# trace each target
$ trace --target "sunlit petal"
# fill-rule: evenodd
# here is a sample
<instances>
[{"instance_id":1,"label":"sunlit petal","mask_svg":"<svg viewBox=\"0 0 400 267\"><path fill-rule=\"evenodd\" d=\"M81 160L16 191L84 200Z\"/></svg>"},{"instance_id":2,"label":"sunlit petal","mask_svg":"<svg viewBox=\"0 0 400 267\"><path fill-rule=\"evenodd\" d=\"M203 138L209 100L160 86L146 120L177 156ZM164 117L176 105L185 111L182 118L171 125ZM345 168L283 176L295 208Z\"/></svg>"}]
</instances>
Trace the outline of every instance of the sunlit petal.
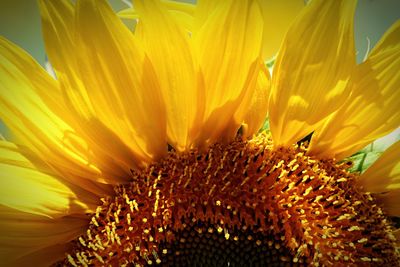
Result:
<instances>
[{"instance_id":1,"label":"sunlit petal","mask_svg":"<svg viewBox=\"0 0 400 267\"><path fill-rule=\"evenodd\" d=\"M72 190L59 179L50 175L37 170L33 164L29 160L19 153L17 147L11 143L4 141L0 141L0 186L1 190L0 197L0 204L5 205L23 211L45 216L56 217L68 214L74 205L79 207L84 212L87 206L80 202ZM92 199L96 199L95 194Z\"/></svg>"},{"instance_id":2,"label":"sunlit petal","mask_svg":"<svg viewBox=\"0 0 400 267\"><path fill-rule=\"evenodd\" d=\"M375 193L380 193L390 191L394 189L400 189L400 157L399 159L400 151L400 140L386 150L375 163L371 166L360 176L359 180L360 184L366 189L364 190Z\"/></svg>"},{"instance_id":3,"label":"sunlit petal","mask_svg":"<svg viewBox=\"0 0 400 267\"><path fill-rule=\"evenodd\" d=\"M381 202L388 213L393 216L400 216L400 141L398 141L388 148L375 163L368 168L359 178L359 183L365 191L372 192L379 202Z\"/></svg>"},{"instance_id":4,"label":"sunlit petal","mask_svg":"<svg viewBox=\"0 0 400 267\"><path fill-rule=\"evenodd\" d=\"M340 107L348 96L350 91L346 90L347 82L355 64L355 58L353 34L353 19L356 1L325 1L315 0L306 6L290 28L282 45L275 64L272 84L269 113L271 131L276 145L289 145L300 140L315 130L329 115Z\"/></svg>"},{"instance_id":5,"label":"sunlit petal","mask_svg":"<svg viewBox=\"0 0 400 267\"><path fill-rule=\"evenodd\" d=\"M256 78L255 90L252 92L252 96L248 98L244 97L249 101L243 101L238 108L235 113L235 121L242 124L243 130L243 137L250 137L258 132L261 128L267 117L269 95L270 91L270 76L268 71L265 66L262 66L260 72Z\"/></svg>"},{"instance_id":6,"label":"sunlit petal","mask_svg":"<svg viewBox=\"0 0 400 267\"><path fill-rule=\"evenodd\" d=\"M263 41L263 47L262 51L263 59L268 59L275 55L278 51L285 35L290 26L293 22L296 17L305 6L305 0L259 0L264 20Z\"/></svg>"},{"instance_id":7,"label":"sunlit petal","mask_svg":"<svg viewBox=\"0 0 400 267\"><path fill-rule=\"evenodd\" d=\"M87 224L86 217L70 216L57 219L50 219L46 217L23 212L0 205L0 258L4 266L49 266L55 262L65 257L65 250L70 247L69 241L75 238L84 231L84 228Z\"/></svg>"},{"instance_id":8,"label":"sunlit petal","mask_svg":"<svg viewBox=\"0 0 400 267\"><path fill-rule=\"evenodd\" d=\"M72 127L54 113L49 107L54 107L59 96L55 93L59 90L58 83L54 80L35 62L23 51L4 39L0 39L0 116L11 130L18 142L29 147L39 157L67 180L75 184L85 186L91 191L102 196L105 192L95 186L93 182L104 182L101 172L91 160L93 155L82 138L78 136ZM51 93L40 98L38 94L42 90L47 90ZM68 112L64 110L63 117L70 119ZM51 104L47 105L42 100L46 100Z\"/></svg>"},{"instance_id":9,"label":"sunlit petal","mask_svg":"<svg viewBox=\"0 0 400 267\"><path fill-rule=\"evenodd\" d=\"M216 5L213 9L209 9L208 17L194 35L194 48L204 78L205 98L205 124L201 130L202 131L198 143L211 143L216 141L223 135L234 136L237 130L229 126L235 124L233 116L240 103L254 94L256 77L260 71L260 65L262 34L263 27L260 7L256 1L239 1L241 2L227 1Z\"/></svg>"},{"instance_id":10,"label":"sunlit petal","mask_svg":"<svg viewBox=\"0 0 400 267\"><path fill-rule=\"evenodd\" d=\"M126 144L138 158L149 161L152 157L156 158L165 153L165 119L158 81L151 64L134 39L133 35L119 19L105 1L84 1L78 1L76 18L77 26L77 56L83 61L79 66L80 75L94 110L94 116L102 122Z\"/></svg>"},{"instance_id":11,"label":"sunlit petal","mask_svg":"<svg viewBox=\"0 0 400 267\"><path fill-rule=\"evenodd\" d=\"M168 139L171 144L180 150L190 147L193 141L193 128L198 122L199 103L203 100L199 96L197 78L191 50L189 46L189 35L172 17L158 1L149 0L151 1L135 1L135 5L140 17L140 21L138 27L140 27L140 37L143 41L144 47L149 58L153 64L154 68L161 85L161 94L164 101L165 101ZM174 75L170 73L172 65L174 70Z\"/></svg>"},{"instance_id":12,"label":"sunlit petal","mask_svg":"<svg viewBox=\"0 0 400 267\"><path fill-rule=\"evenodd\" d=\"M400 77L397 72L400 68L400 20L390 28L376 48L371 53L367 60L357 67L351 78L349 84L349 88L352 92L351 96L337 112L330 119L322 129L317 131L312 140L311 149L310 153L317 154L323 157L335 157L339 159L349 156L361 149L371 142L378 138L388 134L400 126Z\"/></svg>"}]
</instances>

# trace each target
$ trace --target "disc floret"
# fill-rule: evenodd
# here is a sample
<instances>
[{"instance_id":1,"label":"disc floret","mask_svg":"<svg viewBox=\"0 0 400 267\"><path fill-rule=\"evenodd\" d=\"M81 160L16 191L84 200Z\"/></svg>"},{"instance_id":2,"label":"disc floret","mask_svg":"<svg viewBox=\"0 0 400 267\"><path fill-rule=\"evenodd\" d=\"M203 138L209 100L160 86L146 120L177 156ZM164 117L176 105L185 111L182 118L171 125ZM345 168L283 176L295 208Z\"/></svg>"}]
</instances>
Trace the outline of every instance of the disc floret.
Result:
<instances>
[{"instance_id":1,"label":"disc floret","mask_svg":"<svg viewBox=\"0 0 400 267\"><path fill-rule=\"evenodd\" d=\"M392 228L381 209L370 194L360 191L356 183L357 176L348 172L349 163L337 163L333 160L321 160L307 155L307 146L303 144L287 148L274 148L268 136L262 134L249 141L237 140L227 145L216 144L203 152L195 150L184 153L171 152L165 159L140 172L132 172L132 183L115 186L115 196L103 199L103 205L99 206L85 235L77 240L75 250L67 256L71 265L128 265L133 263L137 266L157 264L168 266L202 264L206 266L210 264L240 266L272 262L283 264L290 262L295 265L330 266L343 265L347 266L373 263L377 265L398 264L398 258L395 250ZM252 248L244 254L245 248Z\"/></svg>"}]
</instances>

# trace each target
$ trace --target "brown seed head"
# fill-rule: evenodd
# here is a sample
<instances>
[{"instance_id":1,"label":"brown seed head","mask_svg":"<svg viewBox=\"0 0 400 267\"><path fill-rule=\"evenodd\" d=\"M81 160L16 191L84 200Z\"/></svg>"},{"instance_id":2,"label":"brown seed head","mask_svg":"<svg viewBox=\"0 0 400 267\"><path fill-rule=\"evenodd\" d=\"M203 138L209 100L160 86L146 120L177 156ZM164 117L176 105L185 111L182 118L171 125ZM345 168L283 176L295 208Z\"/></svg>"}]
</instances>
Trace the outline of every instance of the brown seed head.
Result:
<instances>
[{"instance_id":1,"label":"brown seed head","mask_svg":"<svg viewBox=\"0 0 400 267\"><path fill-rule=\"evenodd\" d=\"M227 145L215 144L205 152L192 151L185 153L172 152L163 160L138 173L133 173L132 183L115 187L115 195L105 199L92 217L87 233L78 239L74 250L70 252L65 263L80 266L94 265L133 266L161 265L166 266L224 266L262 266L270 263L279 266L359 266L365 265L398 266L399 259L396 253L392 229L381 209L370 194L361 192L356 185L356 177L347 171L348 164L338 164L331 160L318 160L307 155L305 145L273 149L271 140L264 133L248 141L239 140Z\"/></svg>"}]
</instances>

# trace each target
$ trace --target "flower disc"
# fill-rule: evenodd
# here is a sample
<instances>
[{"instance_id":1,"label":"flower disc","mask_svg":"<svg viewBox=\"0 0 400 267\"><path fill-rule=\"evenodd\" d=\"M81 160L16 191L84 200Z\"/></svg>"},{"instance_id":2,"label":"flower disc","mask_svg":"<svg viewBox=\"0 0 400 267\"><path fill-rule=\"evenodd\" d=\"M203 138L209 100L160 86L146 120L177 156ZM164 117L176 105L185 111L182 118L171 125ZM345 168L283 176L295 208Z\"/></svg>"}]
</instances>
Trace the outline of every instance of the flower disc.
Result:
<instances>
[{"instance_id":1,"label":"flower disc","mask_svg":"<svg viewBox=\"0 0 400 267\"><path fill-rule=\"evenodd\" d=\"M229 144L216 144L203 152L194 150L186 153L172 152L163 160L138 173L132 172L132 183L115 187L115 196L103 199L103 205L99 206L85 235L80 237L65 262L76 266L97 265L145 266L158 264L162 266L263 266L270 264L277 266L354 266L371 264L385 266L398 264L392 229L381 209L370 195L359 190L356 184L357 177L347 171L349 163L336 164L334 160L321 160L308 156L306 145L297 145L290 148L273 148L271 140L262 134L249 141L237 140Z\"/></svg>"}]
</instances>

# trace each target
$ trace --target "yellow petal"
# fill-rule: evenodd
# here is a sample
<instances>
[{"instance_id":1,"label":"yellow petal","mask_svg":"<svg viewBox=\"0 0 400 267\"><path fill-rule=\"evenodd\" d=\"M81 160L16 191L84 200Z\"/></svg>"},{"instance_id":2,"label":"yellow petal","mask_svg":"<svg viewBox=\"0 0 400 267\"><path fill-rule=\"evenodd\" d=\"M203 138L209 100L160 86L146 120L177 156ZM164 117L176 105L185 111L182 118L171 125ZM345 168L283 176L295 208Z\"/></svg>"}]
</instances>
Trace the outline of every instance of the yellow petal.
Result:
<instances>
[{"instance_id":1,"label":"yellow petal","mask_svg":"<svg viewBox=\"0 0 400 267\"><path fill-rule=\"evenodd\" d=\"M267 116L268 106L268 102L270 90L270 75L264 64L263 65L259 74L257 75L255 89L248 101L242 101L238 109L235 113L235 121L242 125L243 129L242 137L250 137L258 132L262 126L265 121Z\"/></svg>"},{"instance_id":2,"label":"yellow petal","mask_svg":"<svg viewBox=\"0 0 400 267\"><path fill-rule=\"evenodd\" d=\"M169 12L176 22L188 32L192 32L193 28L194 18L192 15L182 12L178 10L169 10Z\"/></svg>"},{"instance_id":3,"label":"yellow petal","mask_svg":"<svg viewBox=\"0 0 400 267\"><path fill-rule=\"evenodd\" d=\"M166 0L160 1L167 9L173 18L182 26L188 31L191 32L193 28L193 17L195 10L195 5L188 3L174 1ZM125 19L138 19L139 15L134 8L128 8L118 12L118 16Z\"/></svg>"},{"instance_id":4,"label":"yellow petal","mask_svg":"<svg viewBox=\"0 0 400 267\"><path fill-rule=\"evenodd\" d=\"M394 189L396 190L391 190L383 193L375 194L373 195L378 203L382 206L385 212L390 216L400 216L400 189Z\"/></svg>"},{"instance_id":5,"label":"yellow petal","mask_svg":"<svg viewBox=\"0 0 400 267\"><path fill-rule=\"evenodd\" d=\"M359 181L360 185L364 188L365 191L376 193L386 192L395 189L400 189L400 157L399 159L400 151L400 141L398 141L388 148L373 165L372 165L360 176Z\"/></svg>"},{"instance_id":6,"label":"yellow petal","mask_svg":"<svg viewBox=\"0 0 400 267\"><path fill-rule=\"evenodd\" d=\"M74 24L75 26L75 9L71 1L67 0L53 1L39 0L39 7L41 15L42 30L47 54L51 64L54 69L56 76L65 92L71 99L76 99L76 101L85 102L86 105L75 105L74 108L83 114L87 114L93 112L93 108L88 101L88 95L83 90L79 90L83 85L78 73L79 59L75 56L76 50ZM46 98L46 104L55 103L52 107L58 115L62 114L66 117L61 111L66 109L62 95L61 88L57 90L47 90L42 88L38 88L39 95ZM74 103L75 101L70 101Z\"/></svg>"},{"instance_id":7,"label":"yellow petal","mask_svg":"<svg viewBox=\"0 0 400 267\"><path fill-rule=\"evenodd\" d=\"M400 216L400 157L399 159L400 151L400 141L398 141L388 148L375 163L368 168L359 178L358 182L366 192L372 192L379 202L383 204L386 211L391 215L396 216Z\"/></svg>"},{"instance_id":8,"label":"yellow petal","mask_svg":"<svg viewBox=\"0 0 400 267\"><path fill-rule=\"evenodd\" d=\"M35 62L23 51L4 39L0 38L0 117L11 130L18 142L24 144L65 179L77 185L83 186L95 194L101 195L106 192L97 186L97 182L104 182L99 169L91 161L92 155L84 141L76 133L72 127L53 113L37 94L39 90L59 91L58 83L54 80ZM68 117L68 111L64 110L64 114Z\"/></svg>"},{"instance_id":9,"label":"yellow petal","mask_svg":"<svg viewBox=\"0 0 400 267\"><path fill-rule=\"evenodd\" d=\"M296 17L305 6L305 0L259 0L260 5L264 20L263 43L263 49L262 51L263 59L268 59L277 53L285 34Z\"/></svg>"},{"instance_id":10,"label":"yellow petal","mask_svg":"<svg viewBox=\"0 0 400 267\"><path fill-rule=\"evenodd\" d=\"M313 137L310 149L310 153L319 155L325 157L334 157L341 159L351 155L379 137L385 136L400 126L400 76L398 72L400 68L400 21L392 26L385 35L378 46L372 52L365 62L358 66L353 74L349 83L349 88L353 91L350 97L330 120Z\"/></svg>"},{"instance_id":11,"label":"yellow petal","mask_svg":"<svg viewBox=\"0 0 400 267\"><path fill-rule=\"evenodd\" d=\"M161 2L168 10L172 10L179 11L188 15L189 15L193 16L195 11L195 5L194 5L191 3L179 2L175 0L162 0Z\"/></svg>"},{"instance_id":12,"label":"yellow petal","mask_svg":"<svg viewBox=\"0 0 400 267\"><path fill-rule=\"evenodd\" d=\"M65 105L61 105L61 110L68 110L72 115L73 121L67 121L73 125L78 134L86 140L88 146L95 156L93 159L106 177L108 183L112 183L124 181L129 177L129 169L139 166L142 160L149 160L150 155L137 146L136 142L131 142L126 143L126 139L136 139L135 135L129 138L127 132L130 125L125 118L124 124L114 127L121 119L113 120L113 116L119 116L110 112L108 118L98 104L92 106L92 100L97 98L89 93L101 93L96 84L90 84L91 80L87 75L86 71L93 71L82 65L82 55L87 56L83 50L83 54L79 54L77 44L75 28L75 11L70 1L43 1L40 4L46 48L63 90L63 94L67 96ZM120 23L113 13L109 19L119 24ZM61 111L54 110L62 118L67 117ZM85 78L88 83L86 88L81 75ZM104 113L97 114L96 110L100 109ZM110 102L103 110L109 110ZM154 131L163 130L161 125ZM163 118L162 116L157 116L156 121ZM40 95L45 95L45 92L39 91ZM116 26L114 24L110 22L110 27ZM131 148L137 149L136 154ZM162 142L155 140L154 144ZM117 26L124 31L124 27ZM156 148L162 150L163 146ZM158 110L156 105L153 110ZM102 21L103 17L97 20ZM130 90L126 90L127 95ZM131 147L126 145L131 143ZM145 115L142 119L147 118Z\"/></svg>"},{"instance_id":13,"label":"yellow petal","mask_svg":"<svg viewBox=\"0 0 400 267\"><path fill-rule=\"evenodd\" d=\"M127 19L138 19L139 17L139 15L136 10L132 7L121 10L117 13L120 18Z\"/></svg>"},{"instance_id":14,"label":"yellow petal","mask_svg":"<svg viewBox=\"0 0 400 267\"><path fill-rule=\"evenodd\" d=\"M172 0L164 0L160 2L169 10L167 11L173 11L180 12L193 17L195 10L195 5L191 4L192 3L179 2ZM129 19L138 19L139 15L135 9L135 8L131 7L131 8L124 9L120 11L117 13L119 17Z\"/></svg>"},{"instance_id":15,"label":"yellow petal","mask_svg":"<svg viewBox=\"0 0 400 267\"><path fill-rule=\"evenodd\" d=\"M106 1L90 1L83 0L77 2L76 21L76 56L82 61L79 65L79 73L85 87L83 91L87 94L94 111L92 115L105 125L135 154L138 160L149 161L166 153L165 120L164 111L158 81L150 62L136 42L133 35L113 12L111 8ZM83 105L87 103L76 103L76 105ZM119 159L123 161L128 159Z\"/></svg>"},{"instance_id":16,"label":"yellow petal","mask_svg":"<svg viewBox=\"0 0 400 267\"><path fill-rule=\"evenodd\" d=\"M180 25L189 32L193 32L194 15L196 6L194 4L190 3L180 2L173 0L163 0L160 2L164 5L171 15L177 22Z\"/></svg>"},{"instance_id":17,"label":"yellow petal","mask_svg":"<svg viewBox=\"0 0 400 267\"><path fill-rule=\"evenodd\" d=\"M270 125L274 143L278 145L291 145L314 131L323 120L333 112L337 110L348 96L349 92L345 90L349 76L355 64L353 33L353 18L356 2L346 0L330 1L314 0L304 8L302 13L298 16L290 28L282 45L275 64L273 76L270 102L269 107Z\"/></svg>"},{"instance_id":18,"label":"yellow petal","mask_svg":"<svg viewBox=\"0 0 400 267\"><path fill-rule=\"evenodd\" d=\"M172 17L162 5L156 1L148 0L150 1L135 1L135 6L140 16L138 27L140 28L140 38L142 39L147 55L153 64L160 82L162 94L166 106L167 132L169 142L179 150L183 150L191 145L193 141L193 129L198 123L197 117L199 113L199 106L202 100L198 91L198 83L191 52L189 45L189 35Z\"/></svg>"},{"instance_id":19,"label":"yellow petal","mask_svg":"<svg viewBox=\"0 0 400 267\"><path fill-rule=\"evenodd\" d=\"M210 15L216 11L216 7L220 4L222 4L217 1L209 0L199 0L196 2L196 6L194 14L194 25L193 32L198 32L203 26L207 21L209 19ZM227 2L229 1L224 1Z\"/></svg>"},{"instance_id":20,"label":"yellow petal","mask_svg":"<svg viewBox=\"0 0 400 267\"><path fill-rule=\"evenodd\" d=\"M34 163L30 161L35 158L31 155L31 159L29 159L21 153L21 149L9 142L4 141L0 141L0 204L29 213L52 217L57 217L72 213L84 213L95 208L99 201L98 196L67 182L53 173L48 169L46 170L44 165L36 158Z\"/></svg>"},{"instance_id":21,"label":"yellow petal","mask_svg":"<svg viewBox=\"0 0 400 267\"><path fill-rule=\"evenodd\" d=\"M74 216L64 217L57 219L51 219L42 216L26 213L0 205L0 258L3 266L49 266L65 257L65 253L69 247L67 243L83 233L87 223L87 218Z\"/></svg>"},{"instance_id":22,"label":"yellow petal","mask_svg":"<svg viewBox=\"0 0 400 267\"><path fill-rule=\"evenodd\" d=\"M256 1L221 1L208 11L208 16L197 32L193 33L194 48L204 80L205 98L205 112L204 117L205 125L202 129L199 142L211 143L217 141L223 133L232 136L238 130L233 128L228 134L226 128L231 129L230 124L234 122L233 117L240 104L246 96L252 96L256 87L253 78L257 76L260 70L261 47L263 24L260 8Z\"/></svg>"},{"instance_id":23,"label":"yellow petal","mask_svg":"<svg viewBox=\"0 0 400 267\"><path fill-rule=\"evenodd\" d=\"M47 56L48 56L52 65L56 72L59 79L66 79L75 87L74 80L77 70L73 55L75 45L73 39L74 7L71 1L67 0L53 1L39 0L39 6L41 14L42 31L45 43Z\"/></svg>"}]
</instances>

